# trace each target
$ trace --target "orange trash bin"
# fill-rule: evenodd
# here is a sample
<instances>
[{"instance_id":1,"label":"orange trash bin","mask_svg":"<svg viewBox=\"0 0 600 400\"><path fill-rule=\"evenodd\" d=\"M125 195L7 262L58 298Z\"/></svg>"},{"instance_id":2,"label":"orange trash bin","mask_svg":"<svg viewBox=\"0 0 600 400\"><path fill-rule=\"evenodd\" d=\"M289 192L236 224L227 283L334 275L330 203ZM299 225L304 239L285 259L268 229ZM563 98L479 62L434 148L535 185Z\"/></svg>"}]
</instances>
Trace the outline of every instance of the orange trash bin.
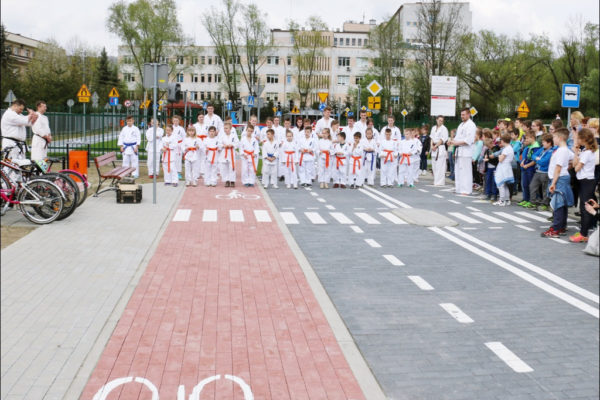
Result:
<instances>
[{"instance_id":1,"label":"orange trash bin","mask_svg":"<svg viewBox=\"0 0 600 400\"><path fill-rule=\"evenodd\" d=\"M74 170L87 177L88 161L88 151L84 150L73 150L69 152L69 162L68 164L70 169Z\"/></svg>"}]
</instances>

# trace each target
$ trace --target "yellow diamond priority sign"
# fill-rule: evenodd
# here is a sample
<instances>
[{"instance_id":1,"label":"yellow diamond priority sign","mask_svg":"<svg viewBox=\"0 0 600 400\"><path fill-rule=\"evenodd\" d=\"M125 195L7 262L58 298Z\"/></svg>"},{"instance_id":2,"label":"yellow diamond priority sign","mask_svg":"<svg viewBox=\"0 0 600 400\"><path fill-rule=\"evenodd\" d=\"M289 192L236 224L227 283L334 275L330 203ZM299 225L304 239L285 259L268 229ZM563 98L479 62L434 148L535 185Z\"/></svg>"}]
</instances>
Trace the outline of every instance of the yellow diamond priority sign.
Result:
<instances>
[{"instance_id":1,"label":"yellow diamond priority sign","mask_svg":"<svg viewBox=\"0 0 600 400\"><path fill-rule=\"evenodd\" d=\"M473 118L478 112L477 110L474 106L469 109L470 113L470 114Z\"/></svg>"},{"instance_id":2,"label":"yellow diamond priority sign","mask_svg":"<svg viewBox=\"0 0 600 400\"><path fill-rule=\"evenodd\" d=\"M366 86L367 90L374 96L375 96L382 90L382 86L375 80L374 80Z\"/></svg>"},{"instance_id":3,"label":"yellow diamond priority sign","mask_svg":"<svg viewBox=\"0 0 600 400\"><path fill-rule=\"evenodd\" d=\"M408 113L409 112L405 109L404 108L401 112L401 114L405 117Z\"/></svg>"}]
</instances>

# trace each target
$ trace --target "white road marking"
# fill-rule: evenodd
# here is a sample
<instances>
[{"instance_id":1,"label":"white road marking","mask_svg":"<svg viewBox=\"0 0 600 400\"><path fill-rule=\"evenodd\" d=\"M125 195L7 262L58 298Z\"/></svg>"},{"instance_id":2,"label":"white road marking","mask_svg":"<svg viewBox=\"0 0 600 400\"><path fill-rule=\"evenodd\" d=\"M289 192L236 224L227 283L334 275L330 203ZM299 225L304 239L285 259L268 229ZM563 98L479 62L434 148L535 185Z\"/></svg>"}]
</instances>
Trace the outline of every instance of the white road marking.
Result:
<instances>
[{"instance_id":1,"label":"white road marking","mask_svg":"<svg viewBox=\"0 0 600 400\"><path fill-rule=\"evenodd\" d=\"M330 215L338 221L339 223L344 224L353 224L353 221L343 214L344 213L338 212L330 212Z\"/></svg>"},{"instance_id":2,"label":"white road marking","mask_svg":"<svg viewBox=\"0 0 600 400\"><path fill-rule=\"evenodd\" d=\"M448 188L446 189L442 189L439 191L447 192L451 192L455 191L455 188Z\"/></svg>"},{"instance_id":3,"label":"white road marking","mask_svg":"<svg viewBox=\"0 0 600 400\"><path fill-rule=\"evenodd\" d=\"M395 224L407 224L407 222L406 222L394 214L390 212L379 212L380 215L385 218L391 222Z\"/></svg>"},{"instance_id":4,"label":"white road marking","mask_svg":"<svg viewBox=\"0 0 600 400\"><path fill-rule=\"evenodd\" d=\"M504 228L501 227L489 227L490 230L500 230Z\"/></svg>"},{"instance_id":5,"label":"white road marking","mask_svg":"<svg viewBox=\"0 0 600 400\"><path fill-rule=\"evenodd\" d=\"M327 224L327 223L318 213L314 212L306 212L304 213L310 221L314 224Z\"/></svg>"},{"instance_id":6,"label":"white road marking","mask_svg":"<svg viewBox=\"0 0 600 400\"><path fill-rule=\"evenodd\" d=\"M365 208L359 207L357 208L352 208L355 210L365 210Z\"/></svg>"},{"instance_id":7,"label":"white road marking","mask_svg":"<svg viewBox=\"0 0 600 400\"><path fill-rule=\"evenodd\" d=\"M517 224L518 225L513 225L521 229L528 231L534 231L534 229L526 226Z\"/></svg>"},{"instance_id":8,"label":"white road marking","mask_svg":"<svg viewBox=\"0 0 600 400\"><path fill-rule=\"evenodd\" d=\"M551 212L547 211L538 211L536 212L547 217L551 217L554 215Z\"/></svg>"},{"instance_id":9,"label":"white road marking","mask_svg":"<svg viewBox=\"0 0 600 400\"><path fill-rule=\"evenodd\" d=\"M281 216L285 224L297 224L299 223L297 219L293 213L291 212L280 212L280 216Z\"/></svg>"},{"instance_id":10,"label":"white road marking","mask_svg":"<svg viewBox=\"0 0 600 400\"><path fill-rule=\"evenodd\" d=\"M494 214L498 215L505 218L518 223L527 223L532 222L508 213L504 212L494 212Z\"/></svg>"},{"instance_id":11,"label":"white road marking","mask_svg":"<svg viewBox=\"0 0 600 400\"><path fill-rule=\"evenodd\" d=\"M471 202L475 203L486 204L490 204L490 201L486 200L481 200L477 199L479 200L474 200Z\"/></svg>"},{"instance_id":12,"label":"white road marking","mask_svg":"<svg viewBox=\"0 0 600 400\"><path fill-rule=\"evenodd\" d=\"M365 242L371 246L371 247L375 248L379 248L382 246L373 239L365 239Z\"/></svg>"},{"instance_id":13,"label":"white road marking","mask_svg":"<svg viewBox=\"0 0 600 400\"><path fill-rule=\"evenodd\" d=\"M515 213L526 217L537 221L544 222L548 222L546 218L538 216L530 212L522 211L516 211Z\"/></svg>"},{"instance_id":14,"label":"white road marking","mask_svg":"<svg viewBox=\"0 0 600 400\"><path fill-rule=\"evenodd\" d=\"M364 233L364 231L359 227L354 225L350 227L352 228L351 229L356 233Z\"/></svg>"},{"instance_id":15,"label":"white road marking","mask_svg":"<svg viewBox=\"0 0 600 400\"><path fill-rule=\"evenodd\" d=\"M422 290L429 291L434 289L429 283L419 276L408 276L409 279Z\"/></svg>"},{"instance_id":16,"label":"white road marking","mask_svg":"<svg viewBox=\"0 0 600 400\"><path fill-rule=\"evenodd\" d=\"M480 221L479 221L463 214L462 213L454 212L447 213L454 217L464 221L468 223L474 224L478 224L482 222Z\"/></svg>"},{"instance_id":17,"label":"white road marking","mask_svg":"<svg viewBox=\"0 0 600 400\"><path fill-rule=\"evenodd\" d=\"M449 199L448 201L454 204L459 204L459 205L463 203L460 202L455 200Z\"/></svg>"},{"instance_id":18,"label":"white road marking","mask_svg":"<svg viewBox=\"0 0 600 400\"><path fill-rule=\"evenodd\" d=\"M305 188L307 191L311 191L313 190L309 187L305 187Z\"/></svg>"},{"instance_id":19,"label":"white road marking","mask_svg":"<svg viewBox=\"0 0 600 400\"><path fill-rule=\"evenodd\" d=\"M523 361L510 350L500 342L488 342L484 344L493 352L504 362L517 373L524 373L531 372L534 370Z\"/></svg>"},{"instance_id":20,"label":"white road marking","mask_svg":"<svg viewBox=\"0 0 600 400\"><path fill-rule=\"evenodd\" d=\"M393 204L383 199L382 199L375 195L361 188L359 191L360 192L378 201L384 205L390 208L395 208L397 207Z\"/></svg>"},{"instance_id":21,"label":"white road marking","mask_svg":"<svg viewBox=\"0 0 600 400\"><path fill-rule=\"evenodd\" d=\"M455 236L462 236L476 243L478 242L483 243L486 249L493 251L502 251L467 234L455 228L446 228L455 235L436 227L431 227L429 229L462 247L514 274L552 295L597 318L600 318L598 309L593 307L574 297L554 287L526 272L500 259L491 255ZM552 274L538 267L529 264L530 266L543 271L545 275L551 276ZM565 281L568 285L577 287L573 284ZM555 279L565 280L554 275ZM581 291L588 292L583 289L576 287ZM518 264L526 267L524 264ZM510 256L517 258L509 254Z\"/></svg>"},{"instance_id":22,"label":"white road marking","mask_svg":"<svg viewBox=\"0 0 600 400\"><path fill-rule=\"evenodd\" d=\"M468 206L466 208L472 211L478 212L482 211L481 210L474 207Z\"/></svg>"},{"instance_id":23,"label":"white road marking","mask_svg":"<svg viewBox=\"0 0 600 400\"><path fill-rule=\"evenodd\" d=\"M296 208L294 207L282 207L282 210L293 210Z\"/></svg>"},{"instance_id":24,"label":"white road marking","mask_svg":"<svg viewBox=\"0 0 600 400\"><path fill-rule=\"evenodd\" d=\"M357 213L359 212L355 213L354 214L368 224L380 224L380 222L369 215L370 214L364 213Z\"/></svg>"},{"instance_id":25,"label":"white road marking","mask_svg":"<svg viewBox=\"0 0 600 400\"><path fill-rule=\"evenodd\" d=\"M438 198L443 199L444 197L438 194L433 194L433 196Z\"/></svg>"},{"instance_id":26,"label":"white road marking","mask_svg":"<svg viewBox=\"0 0 600 400\"><path fill-rule=\"evenodd\" d=\"M486 214L482 212L472 212L471 214L475 216L490 222L497 223L505 223L505 221L501 220L490 215Z\"/></svg>"},{"instance_id":27,"label":"white road marking","mask_svg":"<svg viewBox=\"0 0 600 400\"><path fill-rule=\"evenodd\" d=\"M316 197L317 196L319 195L315 192L310 192L311 195Z\"/></svg>"},{"instance_id":28,"label":"white road marking","mask_svg":"<svg viewBox=\"0 0 600 400\"><path fill-rule=\"evenodd\" d=\"M418 190L425 193L428 193L430 191L423 189L419 188Z\"/></svg>"},{"instance_id":29,"label":"white road marking","mask_svg":"<svg viewBox=\"0 0 600 400\"><path fill-rule=\"evenodd\" d=\"M397 256L391 255L383 255L383 257L393 265L396 266L404 266L405 264L396 257Z\"/></svg>"},{"instance_id":30,"label":"white road marking","mask_svg":"<svg viewBox=\"0 0 600 400\"><path fill-rule=\"evenodd\" d=\"M229 211L230 217L230 221L233 222L244 222L244 216L242 210L231 210Z\"/></svg>"},{"instance_id":31,"label":"white road marking","mask_svg":"<svg viewBox=\"0 0 600 400\"><path fill-rule=\"evenodd\" d=\"M477 230L477 228L473 227L462 227L463 230Z\"/></svg>"},{"instance_id":32,"label":"white road marking","mask_svg":"<svg viewBox=\"0 0 600 400\"><path fill-rule=\"evenodd\" d=\"M335 210L335 207L331 205L326 205L325 207L330 210Z\"/></svg>"},{"instance_id":33,"label":"white road marking","mask_svg":"<svg viewBox=\"0 0 600 400\"><path fill-rule=\"evenodd\" d=\"M308 210L317 210L320 208L318 207L307 207Z\"/></svg>"},{"instance_id":34,"label":"white road marking","mask_svg":"<svg viewBox=\"0 0 600 400\"><path fill-rule=\"evenodd\" d=\"M465 313L458 307L455 304L451 303L441 303L440 306L454 318L459 322L462 323L473 323L474 321Z\"/></svg>"},{"instance_id":35,"label":"white road marking","mask_svg":"<svg viewBox=\"0 0 600 400\"><path fill-rule=\"evenodd\" d=\"M272 222L271 218L267 210L254 210L254 214L257 221L258 222Z\"/></svg>"},{"instance_id":36,"label":"white road marking","mask_svg":"<svg viewBox=\"0 0 600 400\"><path fill-rule=\"evenodd\" d=\"M396 199L376 189L367 187L366 190L367 190L377 195L382 198L387 200L398 205L403 208L412 208L411 206ZM391 207L394 208L398 208L396 207Z\"/></svg>"},{"instance_id":37,"label":"white road marking","mask_svg":"<svg viewBox=\"0 0 600 400\"><path fill-rule=\"evenodd\" d=\"M216 222L217 220L217 210L213 210L205 209L203 212L202 222Z\"/></svg>"},{"instance_id":38,"label":"white road marking","mask_svg":"<svg viewBox=\"0 0 600 400\"><path fill-rule=\"evenodd\" d=\"M549 238L552 240L562 244L567 244L570 243L565 240L557 238Z\"/></svg>"},{"instance_id":39,"label":"white road marking","mask_svg":"<svg viewBox=\"0 0 600 400\"><path fill-rule=\"evenodd\" d=\"M189 221L191 214L191 209L178 209L175 214L173 218L174 223L175 222L185 222Z\"/></svg>"},{"instance_id":40,"label":"white road marking","mask_svg":"<svg viewBox=\"0 0 600 400\"><path fill-rule=\"evenodd\" d=\"M318 201L324 203L326 202L326 200L322 198L317 198Z\"/></svg>"},{"instance_id":41,"label":"white road marking","mask_svg":"<svg viewBox=\"0 0 600 400\"><path fill-rule=\"evenodd\" d=\"M474 237L463 232L457 231L457 234L483 247L487 250L495 253L513 262L519 266L525 268L542 276L566 289L574 292L585 298L590 300L596 303L600 303L600 298L599 296L568 281L542 268L532 264L512 254L502 250L488 243L482 241ZM455 231L455 229L449 226L448 231Z\"/></svg>"}]
</instances>

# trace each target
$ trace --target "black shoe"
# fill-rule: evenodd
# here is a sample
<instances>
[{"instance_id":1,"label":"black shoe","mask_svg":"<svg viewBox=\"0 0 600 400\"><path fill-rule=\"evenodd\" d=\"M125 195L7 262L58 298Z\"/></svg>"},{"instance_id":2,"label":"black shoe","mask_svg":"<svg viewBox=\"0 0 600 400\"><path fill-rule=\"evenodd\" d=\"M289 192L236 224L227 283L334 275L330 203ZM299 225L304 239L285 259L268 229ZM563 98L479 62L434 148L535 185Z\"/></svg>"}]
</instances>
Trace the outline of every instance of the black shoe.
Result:
<instances>
[{"instance_id":1,"label":"black shoe","mask_svg":"<svg viewBox=\"0 0 600 400\"><path fill-rule=\"evenodd\" d=\"M578 217L582 216L580 215L582 214L578 211L574 212L574 215Z\"/></svg>"},{"instance_id":2,"label":"black shoe","mask_svg":"<svg viewBox=\"0 0 600 400\"><path fill-rule=\"evenodd\" d=\"M225 187L230 187L230 183L231 182L227 181L226 180Z\"/></svg>"},{"instance_id":3,"label":"black shoe","mask_svg":"<svg viewBox=\"0 0 600 400\"><path fill-rule=\"evenodd\" d=\"M285 178L284 177L280 177L279 180L279 182L283 182Z\"/></svg>"}]
</instances>

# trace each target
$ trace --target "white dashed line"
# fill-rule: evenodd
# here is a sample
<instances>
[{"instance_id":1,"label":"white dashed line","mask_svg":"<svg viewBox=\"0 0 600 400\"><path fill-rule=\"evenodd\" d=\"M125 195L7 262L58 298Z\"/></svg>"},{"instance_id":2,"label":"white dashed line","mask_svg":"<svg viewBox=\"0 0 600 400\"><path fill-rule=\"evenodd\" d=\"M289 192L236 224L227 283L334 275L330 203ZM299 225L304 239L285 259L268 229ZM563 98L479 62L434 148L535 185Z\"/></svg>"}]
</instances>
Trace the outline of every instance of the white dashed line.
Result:
<instances>
[{"instance_id":1,"label":"white dashed line","mask_svg":"<svg viewBox=\"0 0 600 400\"><path fill-rule=\"evenodd\" d=\"M443 199L444 197L438 194L433 194L433 196L438 198Z\"/></svg>"},{"instance_id":2,"label":"white dashed line","mask_svg":"<svg viewBox=\"0 0 600 400\"><path fill-rule=\"evenodd\" d=\"M531 372L534 370L524 362L505 346L500 342L488 342L484 344L493 352L503 361L511 368L518 373L524 373Z\"/></svg>"},{"instance_id":3,"label":"white dashed line","mask_svg":"<svg viewBox=\"0 0 600 400\"><path fill-rule=\"evenodd\" d=\"M174 223L175 222L185 222L189 221L191 214L191 209L178 209L175 214L173 218Z\"/></svg>"},{"instance_id":4,"label":"white dashed line","mask_svg":"<svg viewBox=\"0 0 600 400\"><path fill-rule=\"evenodd\" d=\"M434 289L429 283L419 276L408 276L409 279L418 287L422 290L429 291Z\"/></svg>"},{"instance_id":5,"label":"white dashed line","mask_svg":"<svg viewBox=\"0 0 600 400\"><path fill-rule=\"evenodd\" d=\"M314 224L327 224L327 223L318 213L314 212L306 212L304 213L310 221Z\"/></svg>"},{"instance_id":6,"label":"white dashed line","mask_svg":"<svg viewBox=\"0 0 600 400\"><path fill-rule=\"evenodd\" d=\"M285 224L297 224L299 223L297 219L293 213L291 212L280 212L280 216L281 216Z\"/></svg>"},{"instance_id":7,"label":"white dashed line","mask_svg":"<svg viewBox=\"0 0 600 400\"><path fill-rule=\"evenodd\" d=\"M354 214L368 224L380 224L380 222L369 215L370 214L364 213L354 213Z\"/></svg>"},{"instance_id":8,"label":"white dashed line","mask_svg":"<svg viewBox=\"0 0 600 400\"><path fill-rule=\"evenodd\" d=\"M562 244L567 244L569 243L565 240L557 238L549 238L552 240Z\"/></svg>"},{"instance_id":9,"label":"white dashed line","mask_svg":"<svg viewBox=\"0 0 600 400\"><path fill-rule=\"evenodd\" d=\"M430 191L423 189L419 188L418 190L424 193L428 193Z\"/></svg>"},{"instance_id":10,"label":"white dashed line","mask_svg":"<svg viewBox=\"0 0 600 400\"><path fill-rule=\"evenodd\" d=\"M350 227L352 228L351 229L356 233L364 233L364 231L359 227L354 225Z\"/></svg>"},{"instance_id":11,"label":"white dashed line","mask_svg":"<svg viewBox=\"0 0 600 400\"><path fill-rule=\"evenodd\" d=\"M462 323L473 323L474 321L458 307L455 304L451 303L441 303L440 306L454 318L459 322Z\"/></svg>"},{"instance_id":12,"label":"white dashed line","mask_svg":"<svg viewBox=\"0 0 600 400\"><path fill-rule=\"evenodd\" d=\"M383 257L393 265L396 266L404 266L405 264L396 257L397 256L391 255L383 255Z\"/></svg>"},{"instance_id":13,"label":"white dashed line","mask_svg":"<svg viewBox=\"0 0 600 400\"><path fill-rule=\"evenodd\" d=\"M343 214L344 213L338 212L330 212L330 215L334 218L341 224L353 224L353 221Z\"/></svg>"},{"instance_id":14,"label":"white dashed line","mask_svg":"<svg viewBox=\"0 0 600 400\"><path fill-rule=\"evenodd\" d=\"M481 210L474 207L468 206L466 208L472 211L478 212L482 211Z\"/></svg>"},{"instance_id":15,"label":"white dashed line","mask_svg":"<svg viewBox=\"0 0 600 400\"><path fill-rule=\"evenodd\" d=\"M460 202L455 200L449 199L448 201L454 204L459 204L459 205L463 203Z\"/></svg>"},{"instance_id":16,"label":"white dashed line","mask_svg":"<svg viewBox=\"0 0 600 400\"><path fill-rule=\"evenodd\" d=\"M257 221L258 222L270 222L272 221L270 216L267 210L254 210L254 214Z\"/></svg>"},{"instance_id":17,"label":"white dashed line","mask_svg":"<svg viewBox=\"0 0 600 400\"><path fill-rule=\"evenodd\" d=\"M530 222L530 221L516 216L509 213L503 212L494 212L494 214L498 215L505 218L518 223L526 223Z\"/></svg>"},{"instance_id":18,"label":"white dashed line","mask_svg":"<svg viewBox=\"0 0 600 400\"><path fill-rule=\"evenodd\" d=\"M500 230L504 228L501 227L489 227L490 230Z\"/></svg>"},{"instance_id":19,"label":"white dashed line","mask_svg":"<svg viewBox=\"0 0 600 400\"><path fill-rule=\"evenodd\" d=\"M326 200L322 198L317 198L317 201L324 203L326 202Z\"/></svg>"},{"instance_id":20,"label":"white dashed line","mask_svg":"<svg viewBox=\"0 0 600 400\"><path fill-rule=\"evenodd\" d=\"M244 216L242 210L231 210L229 211L230 217L230 221L233 222L244 222Z\"/></svg>"},{"instance_id":21,"label":"white dashed line","mask_svg":"<svg viewBox=\"0 0 600 400\"><path fill-rule=\"evenodd\" d=\"M537 221L544 222L548 222L546 218L542 217L539 216L529 212L523 211L516 211L515 213Z\"/></svg>"},{"instance_id":22,"label":"white dashed line","mask_svg":"<svg viewBox=\"0 0 600 400\"><path fill-rule=\"evenodd\" d=\"M335 207L331 205L326 205L325 207L330 210L335 210Z\"/></svg>"},{"instance_id":23,"label":"white dashed line","mask_svg":"<svg viewBox=\"0 0 600 400\"><path fill-rule=\"evenodd\" d=\"M310 192L311 195L317 197L318 195L318 194L314 192Z\"/></svg>"},{"instance_id":24,"label":"white dashed line","mask_svg":"<svg viewBox=\"0 0 600 400\"><path fill-rule=\"evenodd\" d=\"M391 222L395 224L406 224L408 223L398 217L394 214L390 212L379 212L380 215Z\"/></svg>"},{"instance_id":25,"label":"white dashed line","mask_svg":"<svg viewBox=\"0 0 600 400\"><path fill-rule=\"evenodd\" d=\"M213 210L205 209L203 212L202 222L216 222L217 220L217 210Z\"/></svg>"},{"instance_id":26,"label":"white dashed line","mask_svg":"<svg viewBox=\"0 0 600 400\"><path fill-rule=\"evenodd\" d=\"M482 212L472 212L471 214L474 216L478 217L487 221L495 223L505 223L505 221L501 220L490 215L486 214Z\"/></svg>"},{"instance_id":27,"label":"white dashed line","mask_svg":"<svg viewBox=\"0 0 600 400\"><path fill-rule=\"evenodd\" d=\"M371 246L371 247L376 248L381 248L381 245L378 243L373 239L365 239L365 242Z\"/></svg>"},{"instance_id":28,"label":"white dashed line","mask_svg":"<svg viewBox=\"0 0 600 400\"><path fill-rule=\"evenodd\" d=\"M454 217L464 221L468 223L474 224L478 224L482 222L480 221L479 221L463 214L462 213L454 212L447 213Z\"/></svg>"},{"instance_id":29,"label":"white dashed line","mask_svg":"<svg viewBox=\"0 0 600 400\"><path fill-rule=\"evenodd\" d=\"M293 210L296 208L294 207L283 207L280 209L285 210Z\"/></svg>"}]
</instances>

